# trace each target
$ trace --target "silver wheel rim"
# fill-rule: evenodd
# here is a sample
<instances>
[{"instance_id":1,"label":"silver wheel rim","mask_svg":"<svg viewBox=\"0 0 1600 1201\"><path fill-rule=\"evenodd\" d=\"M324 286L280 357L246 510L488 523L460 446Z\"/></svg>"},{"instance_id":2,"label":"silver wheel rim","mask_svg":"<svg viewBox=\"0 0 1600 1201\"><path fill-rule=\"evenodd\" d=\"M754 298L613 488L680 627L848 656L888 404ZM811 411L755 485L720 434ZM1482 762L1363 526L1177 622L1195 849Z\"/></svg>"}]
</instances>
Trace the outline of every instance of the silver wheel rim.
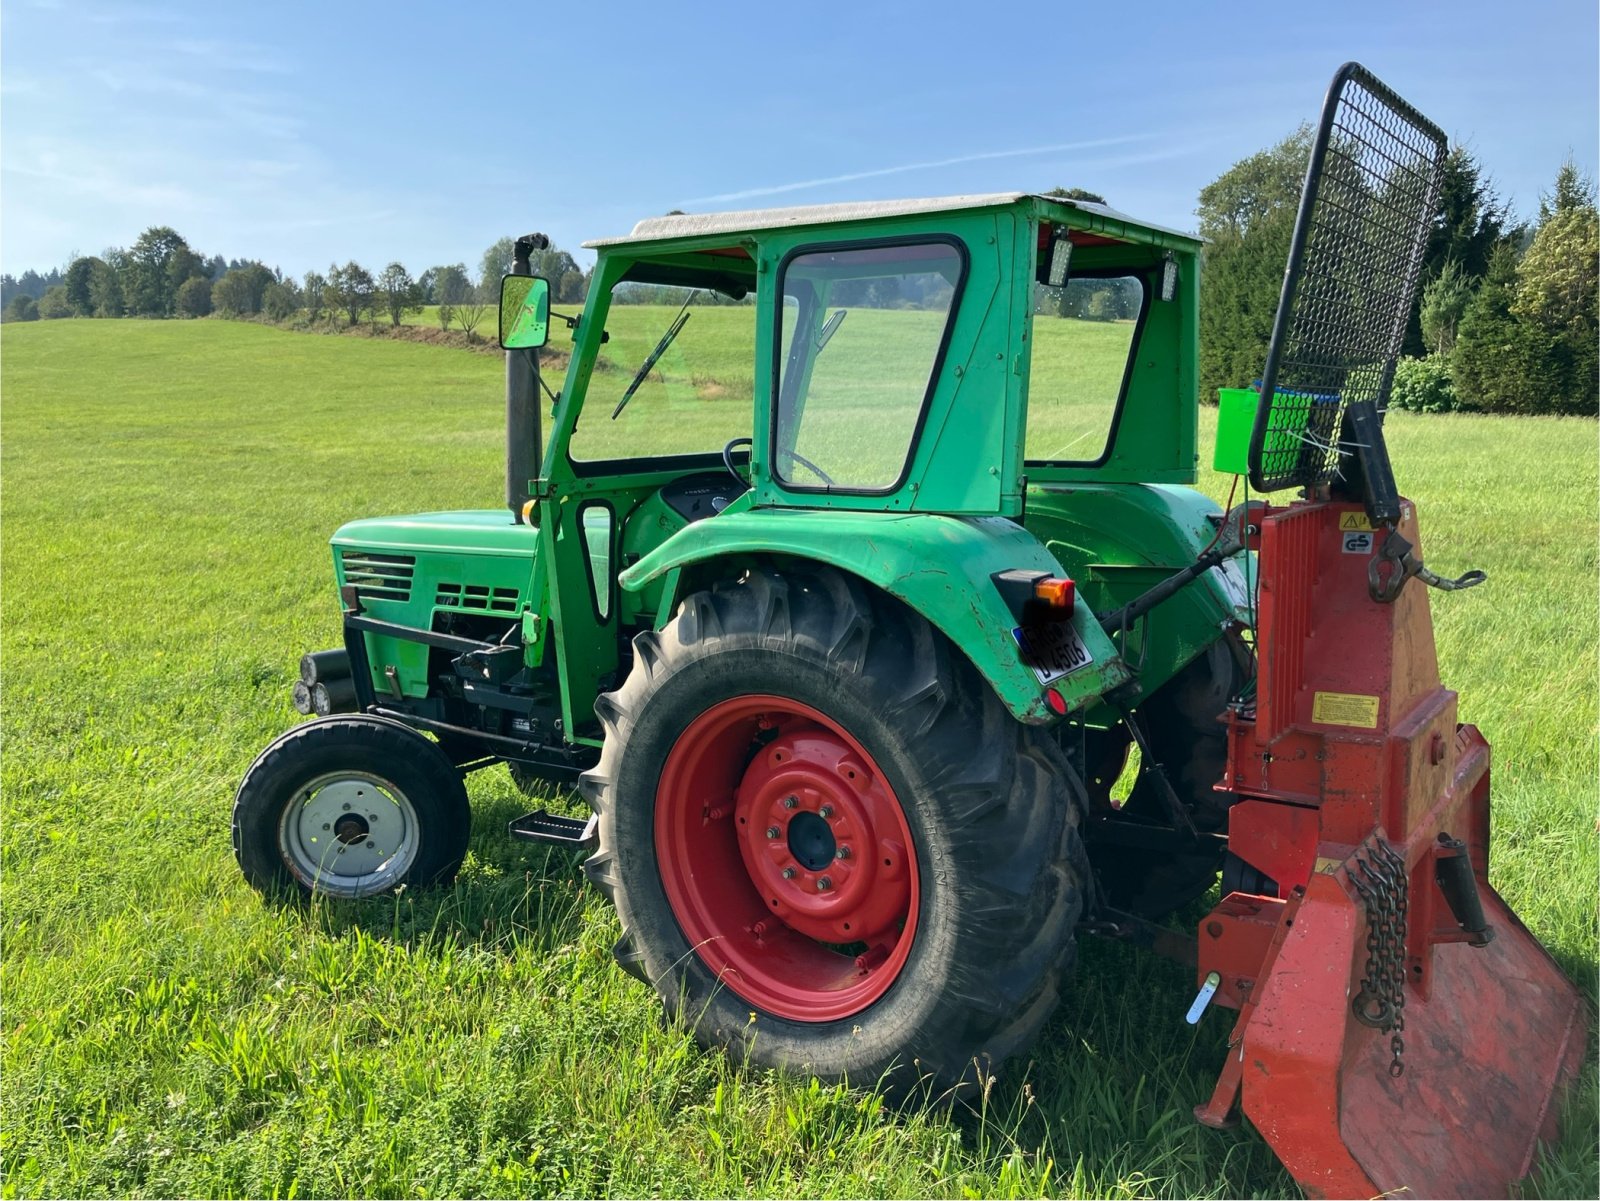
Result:
<instances>
[{"instance_id":1,"label":"silver wheel rim","mask_svg":"<svg viewBox=\"0 0 1600 1201\"><path fill-rule=\"evenodd\" d=\"M339 772L318 777L298 789L283 810L279 828L279 848L286 865L301 882L318 893L344 898L370 896L392 888L403 880L416 860L420 842L420 824L414 807L405 793L388 780L364 772Z\"/></svg>"}]
</instances>

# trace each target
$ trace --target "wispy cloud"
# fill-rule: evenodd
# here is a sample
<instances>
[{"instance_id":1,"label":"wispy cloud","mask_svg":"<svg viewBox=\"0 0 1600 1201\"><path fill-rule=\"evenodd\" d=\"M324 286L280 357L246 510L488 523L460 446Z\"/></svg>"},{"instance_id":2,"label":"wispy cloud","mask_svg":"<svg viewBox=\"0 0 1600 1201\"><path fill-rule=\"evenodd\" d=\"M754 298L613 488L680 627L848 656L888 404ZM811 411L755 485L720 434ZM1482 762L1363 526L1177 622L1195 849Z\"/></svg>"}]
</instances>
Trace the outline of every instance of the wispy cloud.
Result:
<instances>
[{"instance_id":1,"label":"wispy cloud","mask_svg":"<svg viewBox=\"0 0 1600 1201\"><path fill-rule=\"evenodd\" d=\"M273 74L289 74L293 69L268 49L254 44L213 39L178 39L167 43L167 48L178 54L201 60L208 66L221 69Z\"/></svg>"},{"instance_id":2,"label":"wispy cloud","mask_svg":"<svg viewBox=\"0 0 1600 1201\"><path fill-rule=\"evenodd\" d=\"M776 195L856 181L986 161L1099 149L1147 140L1154 135L1136 134L1116 137L976 153L855 172L692 198L681 203L688 204L721 203Z\"/></svg>"}]
</instances>

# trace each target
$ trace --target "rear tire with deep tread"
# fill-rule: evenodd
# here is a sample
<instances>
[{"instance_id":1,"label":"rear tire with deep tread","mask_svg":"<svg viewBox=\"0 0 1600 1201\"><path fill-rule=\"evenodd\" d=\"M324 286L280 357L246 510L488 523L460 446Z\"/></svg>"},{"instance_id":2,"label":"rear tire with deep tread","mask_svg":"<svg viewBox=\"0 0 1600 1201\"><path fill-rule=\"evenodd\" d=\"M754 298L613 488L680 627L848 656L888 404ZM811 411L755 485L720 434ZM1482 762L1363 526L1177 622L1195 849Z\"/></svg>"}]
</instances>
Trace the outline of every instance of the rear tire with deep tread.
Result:
<instances>
[{"instance_id":1,"label":"rear tire with deep tread","mask_svg":"<svg viewBox=\"0 0 1600 1201\"><path fill-rule=\"evenodd\" d=\"M919 615L843 573L826 569L804 574L752 570L740 579L688 596L667 628L635 638L633 670L621 688L596 703L606 734L600 763L579 784L599 818L599 847L585 871L616 903L623 930L615 955L625 969L654 986L668 1007L706 1046L727 1048L757 1064L910 1091L923 1081L938 1091L971 1083L1029 1044L1057 1003L1059 982L1073 967L1074 933L1091 879L1078 827L1087 795L1065 756L1046 732L1016 722L971 664ZM911 949L886 992L845 1018L813 1022L779 1017L740 995L738 981L718 980L686 938L663 885L653 822L662 768L681 734L712 707L746 695L777 695L824 714L869 754L898 798L916 848L918 904Z\"/></svg>"}]
</instances>

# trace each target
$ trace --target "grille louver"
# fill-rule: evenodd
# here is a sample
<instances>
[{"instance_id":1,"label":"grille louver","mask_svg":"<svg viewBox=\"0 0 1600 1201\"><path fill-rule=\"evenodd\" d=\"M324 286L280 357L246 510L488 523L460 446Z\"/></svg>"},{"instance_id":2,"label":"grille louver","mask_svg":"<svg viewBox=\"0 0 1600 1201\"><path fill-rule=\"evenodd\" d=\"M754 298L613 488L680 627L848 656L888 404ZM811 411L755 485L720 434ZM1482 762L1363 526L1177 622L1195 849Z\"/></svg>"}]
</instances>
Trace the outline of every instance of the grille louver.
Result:
<instances>
[{"instance_id":1,"label":"grille louver","mask_svg":"<svg viewBox=\"0 0 1600 1201\"><path fill-rule=\"evenodd\" d=\"M487 612L514 613L518 612L520 596L517 589L441 582L438 586L435 602L435 606Z\"/></svg>"},{"instance_id":2,"label":"grille louver","mask_svg":"<svg viewBox=\"0 0 1600 1201\"><path fill-rule=\"evenodd\" d=\"M359 597L364 600L383 600L404 602L410 599L415 560L413 556L385 554L348 549L341 551L341 560L346 584L356 586Z\"/></svg>"}]
</instances>

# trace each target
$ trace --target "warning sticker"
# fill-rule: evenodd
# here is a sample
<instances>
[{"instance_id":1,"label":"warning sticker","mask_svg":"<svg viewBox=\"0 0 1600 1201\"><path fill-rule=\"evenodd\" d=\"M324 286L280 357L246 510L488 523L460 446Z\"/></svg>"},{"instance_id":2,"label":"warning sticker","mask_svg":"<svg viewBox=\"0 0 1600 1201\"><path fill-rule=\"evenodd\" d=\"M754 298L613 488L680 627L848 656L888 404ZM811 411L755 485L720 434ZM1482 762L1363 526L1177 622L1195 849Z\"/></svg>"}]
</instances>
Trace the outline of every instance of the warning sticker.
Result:
<instances>
[{"instance_id":1,"label":"warning sticker","mask_svg":"<svg viewBox=\"0 0 1600 1201\"><path fill-rule=\"evenodd\" d=\"M1318 724L1337 725L1375 729L1378 722L1379 696L1373 695L1319 692L1314 693L1312 720Z\"/></svg>"},{"instance_id":2,"label":"warning sticker","mask_svg":"<svg viewBox=\"0 0 1600 1201\"><path fill-rule=\"evenodd\" d=\"M1374 528L1365 513L1360 511L1341 513L1339 527L1343 531L1370 531Z\"/></svg>"}]
</instances>

